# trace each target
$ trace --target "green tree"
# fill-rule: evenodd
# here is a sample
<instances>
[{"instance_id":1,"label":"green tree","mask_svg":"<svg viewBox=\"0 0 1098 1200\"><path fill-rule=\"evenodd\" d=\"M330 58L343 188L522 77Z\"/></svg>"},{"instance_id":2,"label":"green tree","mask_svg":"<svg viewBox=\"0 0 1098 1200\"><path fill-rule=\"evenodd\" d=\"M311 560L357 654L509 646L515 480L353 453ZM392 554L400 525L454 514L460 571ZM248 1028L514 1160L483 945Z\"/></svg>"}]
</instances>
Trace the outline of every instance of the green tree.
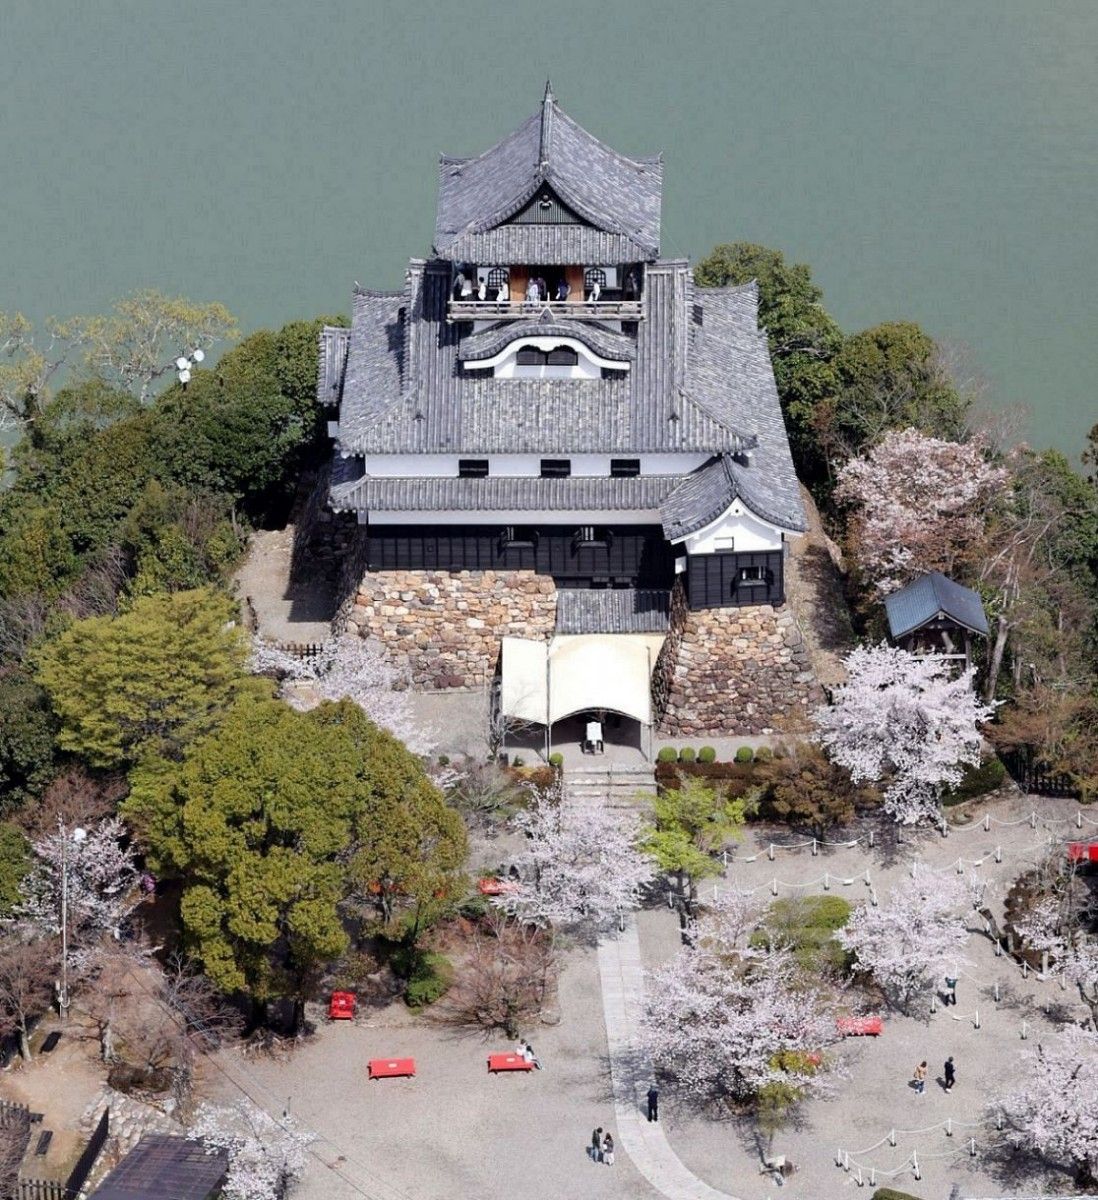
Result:
<instances>
[{"instance_id":1,"label":"green tree","mask_svg":"<svg viewBox=\"0 0 1098 1200\"><path fill-rule=\"evenodd\" d=\"M741 830L757 799L753 796L733 798L724 791L713 788L704 779L692 776L683 780L679 788L665 788L655 799L655 822L644 839L642 847L655 860L661 871L675 876L680 893L686 893L689 902L696 898L698 883L703 879L721 873L722 864L717 855L742 838Z\"/></svg>"},{"instance_id":2,"label":"green tree","mask_svg":"<svg viewBox=\"0 0 1098 1200\"><path fill-rule=\"evenodd\" d=\"M233 708L217 731L196 745L183 763L145 762L133 774L133 786L123 808L159 868L177 873L185 880L182 909L185 932L212 980L225 992L244 992L261 1004L280 995L302 1001L320 966L342 954L348 942L337 909L352 887L346 861L372 820L384 822L391 807L403 811L410 791L418 795L428 786L414 757L371 724L359 708L347 701L301 713L278 701L247 698ZM413 864L391 870L412 889L419 878ZM430 849L426 834L407 851L413 855Z\"/></svg>"},{"instance_id":3,"label":"green tree","mask_svg":"<svg viewBox=\"0 0 1098 1200\"><path fill-rule=\"evenodd\" d=\"M59 595L79 571L80 561L73 551L58 508L14 491L0 495L0 596L14 597L38 594L51 599Z\"/></svg>"},{"instance_id":4,"label":"green tree","mask_svg":"<svg viewBox=\"0 0 1098 1200\"><path fill-rule=\"evenodd\" d=\"M206 588L137 598L130 609L114 617L94 617L76 622L38 653L37 680L45 687L60 721L58 745L100 769L132 763L145 751L176 757L189 742L212 729L228 706L243 691L263 685L245 676L246 637L236 624L233 601Z\"/></svg>"},{"instance_id":5,"label":"green tree","mask_svg":"<svg viewBox=\"0 0 1098 1200\"><path fill-rule=\"evenodd\" d=\"M30 869L32 863L29 843L20 829L10 822L0 822L0 918L9 916L12 909L20 900L19 885Z\"/></svg>"},{"instance_id":6,"label":"green tree","mask_svg":"<svg viewBox=\"0 0 1098 1200\"><path fill-rule=\"evenodd\" d=\"M460 814L446 803L441 794L424 773L421 761L391 734L375 726L363 716L348 722L345 709L316 709L319 722L338 720L369 767L364 805L356 821L354 849L350 871L356 893L375 904L390 933L408 948L414 948L425 926L463 895L465 882L462 871L468 852L467 833Z\"/></svg>"},{"instance_id":7,"label":"green tree","mask_svg":"<svg viewBox=\"0 0 1098 1200\"><path fill-rule=\"evenodd\" d=\"M813 424L818 406L834 394L836 383L833 361L844 340L840 328L822 306L822 292L807 265L787 263L782 252L746 242L719 245L694 268L697 284L708 288L759 282L759 323L767 331L775 378L798 473L809 484L825 478L826 468Z\"/></svg>"},{"instance_id":8,"label":"green tree","mask_svg":"<svg viewBox=\"0 0 1098 1200\"><path fill-rule=\"evenodd\" d=\"M833 362L837 386L833 396L816 414L817 434L830 457L850 458L874 443L887 431L912 427L927 435L948 440L963 439L968 402L950 378L932 338L916 324L909 322L887 322L848 337Z\"/></svg>"},{"instance_id":9,"label":"green tree","mask_svg":"<svg viewBox=\"0 0 1098 1200\"><path fill-rule=\"evenodd\" d=\"M54 774L56 721L50 708L46 692L22 671L8 670L0 674L0 812L10 812L39 796Z\"/></svg>"}]
</instances>

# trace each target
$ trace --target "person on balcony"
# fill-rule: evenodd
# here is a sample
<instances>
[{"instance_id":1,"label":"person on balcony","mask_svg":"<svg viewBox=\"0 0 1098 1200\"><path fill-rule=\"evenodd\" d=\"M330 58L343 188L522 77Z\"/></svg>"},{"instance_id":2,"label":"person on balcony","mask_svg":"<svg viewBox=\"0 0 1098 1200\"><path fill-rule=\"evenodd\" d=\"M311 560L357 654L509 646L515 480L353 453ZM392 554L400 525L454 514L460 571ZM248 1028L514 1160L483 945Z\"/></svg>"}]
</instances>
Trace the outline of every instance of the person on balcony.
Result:
<instances>
[{"instance_id":1,"label":"person on balcony","mask_svg":"<svg viewBox=\"0 0 1098 1200\"><path fill-rule=\"evenodd\" d=\"M561 278L556 284L555 298L557 302L566 302L569 298L571 289L567 279Z\"/></svg>"},{"instance_id":2,"label":"person on balcony","mask_svg":"<svg viewBox=\"0 0 1098 1200\"><path fill-rule=\"evenodd\" d=\"M487 300L487 280L482 278L479 283L477 291L477 299L479 302L483 302Z\"/></svg>"},{"instance_id":3,"label":"person on balcony","mask_svg":"<svg viewBox=\"0 0 1098 1200\"><path fill-rule=\"evenodd\" d=\"M598 279L596 277L592 282L589 296L588 298L588 302L593 304L598 302L601 294L601 285Z\"/></svg>"},{"instance_id":4,"label":"person on balcony","mask_svg":"<svg viewBox=\"0 0 1098 1200\"><path fill-rule=\"evenodd\" d=\"M528 304L535 305L539 302L540 296L538 281L535 277L531 277L527 284L526 293L526 300Z\"/></svg>"},{"instance_id":5,"label":"person on balcony","mask_svg":"<svg viewBox=\"0 0 1098 1200\"><path fill-rule=\"evenodd\" d=\"M504 281L499 288L495 299L498 304L506 304L510 302L508 281Z\"/></svg>"}]
</instances>

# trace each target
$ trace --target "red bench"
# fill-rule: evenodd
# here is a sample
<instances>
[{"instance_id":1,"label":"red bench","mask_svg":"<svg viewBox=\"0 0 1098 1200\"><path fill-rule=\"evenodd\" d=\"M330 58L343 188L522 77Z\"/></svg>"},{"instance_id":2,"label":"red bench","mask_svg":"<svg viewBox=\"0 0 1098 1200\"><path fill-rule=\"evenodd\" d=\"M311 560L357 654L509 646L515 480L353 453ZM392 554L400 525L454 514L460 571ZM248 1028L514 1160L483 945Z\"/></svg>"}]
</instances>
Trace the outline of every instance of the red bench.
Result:
<instances>
[{"instance_id":1,"label":"red bench","mask_svg":"<svg viewBox=\"0 0 1098 1200\"><path fill-rule=\"evenodd\" d=\"M1073 842L1068 844L1067 852L1069 861L1077 863L1098 863L1098 842Z\"/></svg>"},{"instance_id":2,"label":"red bench","mask_svg":"<svg viewBox=\"0 0 1098 1200\"><path fill-rule=\"evenodd\" d=\"M386 1058L371 1059L368 1064L370 1080L387 1077L410 1077L416 1075L416 1064L414 1058Z\"/></svg>"},{"instance_id":3,"label":"red bench","mask_svg":"<svg viewBox=\"0 0 1098 1200\"><path fill-rule=\"evenodd\" d=\"M866 1017L846 1017L838 1018L836 1022L838 1032L843 1036L879 1036L883 1029L883 1022L881 1016L870 1016Z\"/></svg>"},{"instance_id":4,"label":"red bench","mask_svg":"<svg viewBox=\"0 0 1098 1200\"><path fill-rule=\"evenodd\" d=\"M490 877L486 877L479 880L477 887L481 894L487 896L494 896L513 893L518 890L518 885L513 881Z\"/></svg>"},{"instance_id":5,"label":"red bench","mask_svg":"<svg viewBox=\"0 0 1098 1200\"><path fill-rule=\"evenodd\" d=\"M503 1071L529 1071L534 1069L534 1064L517 1053L511 1052L507 1053L497 1053L488 1055L488 1072L493 1073Z\"/></svg>"},{"instance_id":6,"label":"red bench","mask_svg":"<svg viewBox=\"0 0 1098 1200\"><path fill-rule=\"evenodd\" d=\"M356 1006L356 998L354 993L342 991L337 991L331 995L328 1015L330 1020L353 1020Z\"/></svg>"}]
</instances>

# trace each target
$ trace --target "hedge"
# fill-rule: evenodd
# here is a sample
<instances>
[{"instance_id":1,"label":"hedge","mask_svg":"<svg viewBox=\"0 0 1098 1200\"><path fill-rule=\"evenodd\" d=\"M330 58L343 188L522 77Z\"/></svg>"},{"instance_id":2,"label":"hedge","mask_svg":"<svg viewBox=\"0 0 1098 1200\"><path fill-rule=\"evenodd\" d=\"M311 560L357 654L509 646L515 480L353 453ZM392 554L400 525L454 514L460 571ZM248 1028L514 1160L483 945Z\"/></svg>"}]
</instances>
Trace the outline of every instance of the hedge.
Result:
<instances>
[{"instance_id":1,"label":"hedge","mask_svg":"<svg viewBox=\"0 0 1098 1200\"><path fill-rule=\"evenodd\" d=\"M694 762L696 757L696 750L692 747L684 747L680 750L679 757L679 761L683 763L690 764Z\"/></svg>"},{"instance_id":2,"label":"hedge","mask_svg":"<svg viewBox=\"0 0 1098 1200\"><path fill-rule=\"evenodd\" d=\"M697 762L705 764L710 764L716 762L716 751L714 747L708 746L704 746L698 751Z\"/></svg>"},{"instance_id":3,"label":"hedge","mask_svg":"<svg viewBox=\"0 0 1098 1200\"><path fill-rule=\"evenodd\" d=\"M754 752L750 747L745 746L738 748L735 754L735 762L743 764L751 763L754 758Z\"/></svg>"},{"instance_id":4,"label":"hedge","mask_svg":"<svg viewBox=\"0 0 1098 1200\"><path fill-rule=\"evenodd\" d=\"M1002 762L996 757L990 757L976 766L967 765L961 780L957 787L946 792L943 797L943 804L947 806L956 805L993 791L1002 784L1006 776L1006 770Z\"/></svg>"},{"instance_id":5,"label":"hedge","mask_svg":"<svg viewBox=\"0 0 1098 1200\"><path fill-rule=\"evenodd\" d=\"M454 972L452 962L443 954L429 951L417 954L412 973L405 990L405 1002L411 1008L415 1009L425 1007L436 1002L448 991L453 981Z\"/></svg>"},{"instance_id":6,"label":"hedge","mask_svg":"<svg viewBox=\"0 0 1098 1200\"><path fill-rule=\"evenodd\" d=\"M550 766L556 769L562 768L564 764L564 757L562 753L558 752L554 752L550 754L548 761Z\"/></svg>"},{"instance_id":7,"label":"hedge","mask_svg":"<svg viewBox=\"0 0 1098 1200\"><path fill-rule=\"evenodd\" d=\"M677 761L678 757L678 751L672 747L663 747L658 751L657 758L658 763L673 763Z\"/></svg>"},{"instance_id":8,"label":"hedge","mask_svg":"<svg viewBox=\"0 0 1098 1200\"><path fill-rule=\"evenodd\" d=\"M873 1194L870 1200L922 1200L914 1195L889 1188L878 1188Z\"/></svg>"}]
</instances>

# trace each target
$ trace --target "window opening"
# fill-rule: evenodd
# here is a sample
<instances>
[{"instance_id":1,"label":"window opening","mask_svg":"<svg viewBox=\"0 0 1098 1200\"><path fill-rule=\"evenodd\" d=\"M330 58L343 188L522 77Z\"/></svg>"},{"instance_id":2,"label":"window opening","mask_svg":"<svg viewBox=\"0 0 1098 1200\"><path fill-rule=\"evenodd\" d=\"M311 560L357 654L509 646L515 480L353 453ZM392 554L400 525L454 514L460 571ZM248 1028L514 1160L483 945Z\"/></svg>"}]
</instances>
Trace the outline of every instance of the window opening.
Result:
<instances>
[{"instance_id":1,"label":"window opening","mask_svg":"<svg viewBox=\"0 0 1098 1200\"><path fill-rule=\"evenodd\" d=\"M610 476L616 478L635 477L640 475L640 459L611 459L610 470Z\"/></svg>"},{"instance_id":2,"label":"window opening","mask_svg":"<svg viewBox=\"0 0 1098 1200\"><path fill-rule=\"evenodd\" d=\"M542 459L540 463L540 473L542 478L556 478L571 477L571 460L547 459Z\"/></svg>"},{"instance_id":3,"label":"window opening","mask_svg":"<svg viewBox=\"0 0 1098 1200\"><path fill-rule=\"evenodd\" d=\"M489 461L480 459L459 459L458 468L458 478L482 478L489 476Z\"/></svg>"}]
</instances>

